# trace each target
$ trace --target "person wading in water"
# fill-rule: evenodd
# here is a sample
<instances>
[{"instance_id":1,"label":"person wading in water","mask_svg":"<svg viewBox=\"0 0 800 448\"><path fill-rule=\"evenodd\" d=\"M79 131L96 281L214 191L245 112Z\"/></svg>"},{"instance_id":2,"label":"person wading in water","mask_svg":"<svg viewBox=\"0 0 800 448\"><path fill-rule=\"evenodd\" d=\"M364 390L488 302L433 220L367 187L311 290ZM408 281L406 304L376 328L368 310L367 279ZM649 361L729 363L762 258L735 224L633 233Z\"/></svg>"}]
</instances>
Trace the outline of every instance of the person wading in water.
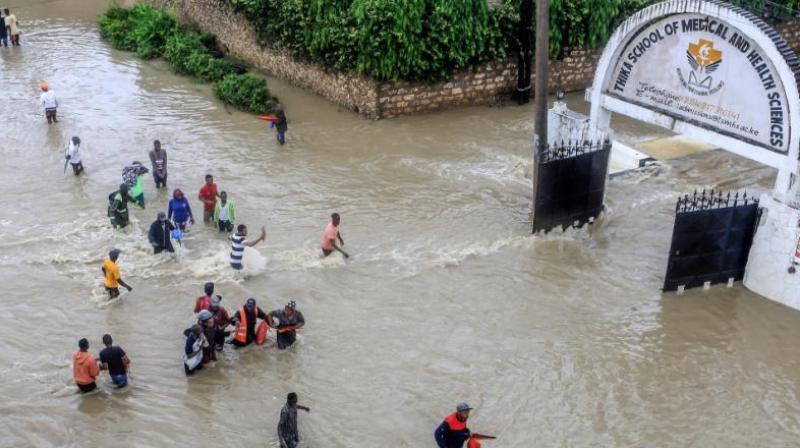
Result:
<instances>
[{"instance_id":1,"label":"person wading in water","mask_svg":"<svg viewBox=\"0 0 800 448\"><path fill-rule=\"evenodd\" d=\"M162 187L166 187L167 177L167 151L161 148L161 144L159 140L154 140L154 149L149 152L149 156L152 166L152 172L156 187L158 189Z\"/></svg>"},{"instance_id":2,"label":"person wading in water","mask_svg":"<svg viewBox=\"0 0 800 448\"><path fill-rule=\"evenodd\" d=\"M297 424L297 410L300 409L310 413L310 408L296 404L298 403L298 397L296 393L292 392L287 395L286 404L282 407L277 430L281 448L295 448L298 444L300 440Z\"/></svg>"}]
</instances>

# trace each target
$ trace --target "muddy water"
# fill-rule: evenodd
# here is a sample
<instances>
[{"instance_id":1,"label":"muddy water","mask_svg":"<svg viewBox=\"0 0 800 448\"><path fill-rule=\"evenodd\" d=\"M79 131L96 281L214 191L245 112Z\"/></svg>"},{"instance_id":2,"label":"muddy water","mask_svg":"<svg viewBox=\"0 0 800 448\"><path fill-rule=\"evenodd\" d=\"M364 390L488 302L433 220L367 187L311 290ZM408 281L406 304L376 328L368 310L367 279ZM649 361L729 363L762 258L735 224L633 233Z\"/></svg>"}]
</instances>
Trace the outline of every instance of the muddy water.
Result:
<instances>
[{"instance_id":1,"label":"muddy water","mask_svg":"<svg viewBox=\"0 0 800 448\"><path fill-rule=\"evenodd\" d=\"M698 188L716 186L764 191L775 173L721 152L705 153L610 181L607 214L593 229L530 237L530 182L524 178L532 129L530 108L471 108L381 122L368 121L274 80L270 85L285 104L291 120L287 146L280 148L263 122L220 106L207 86L171 74L161 62L144 62L101 43L93 20L105 1L11 1L25 32L21 49L0 49L0 122L3 162L0 166L0 184L5 198L0 216L0 279L4 291L0 346L0 446L276 446L275 425L286 392L297 391L314 412L300 416L300 431L308 447L432 446L432 430L457 401L468 400L476 407L470 426L501 438L484 446L791 446L800 438L800 314L759 298L740 287L661 295L676 195ZM141 159L157 137L170 155L170 187L182 187L194 200L204 174L211 171L236 202L237 222L267 226L268 242L247 255L248 273L237 277L227 267L227 242L220 234L196 225L175 259L151 256L145 228L166 204L166 194L146 185L147 210L133 209L133 225L123 233L110 230L105 214L105 197L119 183L122 165ZM187 380L181 366L182 330L191 324L193 301L205 281L215 280L229 310L254 296L263 309L277 308L292 297L309 321L296 347L283 353L267 347L225 352L215 366ZM95 352L108 331L133 359L131 388L113 392L102 377L100 394L79 397L72 385L70 359L79 338L88 337ZM98 270L104 254L113 245L122 249L121 270L135 290L108 304ZM343 214L342 233L354 260L319 259L316 244L331 211ZM83 138L86 178L62 173L62 144L71 134ZM37 84L44 78L61 98L61 123L48 127L37 105ZM621 120L621 138L636 142L661 134Z\"/></svg>"}]
</instances>

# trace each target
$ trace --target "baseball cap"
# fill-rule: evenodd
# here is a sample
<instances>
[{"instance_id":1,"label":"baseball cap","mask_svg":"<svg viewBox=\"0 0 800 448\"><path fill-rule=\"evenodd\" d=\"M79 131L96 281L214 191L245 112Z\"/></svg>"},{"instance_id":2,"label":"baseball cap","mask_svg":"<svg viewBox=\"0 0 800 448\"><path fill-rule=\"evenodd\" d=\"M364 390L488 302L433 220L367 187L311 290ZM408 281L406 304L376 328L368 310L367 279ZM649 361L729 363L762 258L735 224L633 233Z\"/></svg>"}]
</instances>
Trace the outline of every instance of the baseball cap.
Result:
<instances>
[{"instance_id":1,"label":"baseball cap","mask_svg":"<svg viewBox=\"0 0 800 448\"><path fill-rule=\"evenodd\" d=\"M462 402L458 404L456 408L458 412L469 411L473 409L467 402Z\"/></svg>"}]
</instances>

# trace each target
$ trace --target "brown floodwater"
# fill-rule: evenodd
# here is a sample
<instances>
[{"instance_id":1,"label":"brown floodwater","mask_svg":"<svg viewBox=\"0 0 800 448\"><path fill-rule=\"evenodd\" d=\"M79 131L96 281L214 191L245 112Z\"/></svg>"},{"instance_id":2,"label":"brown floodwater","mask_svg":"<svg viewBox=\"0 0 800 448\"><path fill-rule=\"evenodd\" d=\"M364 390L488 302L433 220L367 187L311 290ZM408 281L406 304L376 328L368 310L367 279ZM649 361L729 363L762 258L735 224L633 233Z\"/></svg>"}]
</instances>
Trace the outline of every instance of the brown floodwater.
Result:
<instances>
[{"instance_id":1,"label":"brown floodwater","mask_svg":"<svg viewBox=\"0 0 800 448\"><path fill-rule=\"evenodd\" d=\"M592 228L530 236L530 180L525 178L532 132L532 107L477 107L384 121L369 121L274 79L269 84L285 105L290 121L287 145L279 148L272 130L252 116L224 108L214 97L209 86L171 73L162 61L145 62L128 53L113 50L99 38L94 20L108 2L102 0L8 0L23 28L22 48L0 50L0 186L5 196L0 217L0 280L4 292L0 337L0 447L278 446L275 427L286 392L296 391L313 412L299 416L304 447L433 447L433 430L458 401L467 400L476 408L469 423L474 430L500 436L484 447L583 447L587 446L730 447L798 446L800 438L800 313L756 296L740 286L693 290L683 295L661 294L677 196L699 188L747 189L756 193L770 188L775 172L720 151L699 154L612 179L608 184L607 212ZM223 235L197 224L173 258L151 255L145 230L168 198L146 178L147 210L132 209L133 224L123 232L112 231L105 215L107 195L121 182L121 168L135 160L145 161L153 139L160 139L170 156L169 186L186 190L197 214L202 206L195 198L206 172L235 200L238 223L267 227L268 241L247 254L248 272L236 276L227 266L228 243ZM293 298L308 320L296 346L282 353L269 346L225 352L214 366L186 379L182 368L183 330L193 323L192 307L205 281L214 281L229 311L253 296L264 310L277 308ZM132 358L132 385L124 391L111 390L107 376L100 377L100 393L81 397L71 381L71 356L80 338L87 337L95 354L108 331ZM135 290L110 304L104 296L99 267L109 247L122 248L121 270ZM318 242L330 212L342 213L342 232L353 261L318 257ZM73 134L82 137L86 177L62 173L64 141ZM61 100L60 123L48 127L38 106L38 81L47 80ZM618 119L618 138L632 143L665 133ZM579 93L568 98L576 109L585 108Z\"/></svg>"}]
</instances>

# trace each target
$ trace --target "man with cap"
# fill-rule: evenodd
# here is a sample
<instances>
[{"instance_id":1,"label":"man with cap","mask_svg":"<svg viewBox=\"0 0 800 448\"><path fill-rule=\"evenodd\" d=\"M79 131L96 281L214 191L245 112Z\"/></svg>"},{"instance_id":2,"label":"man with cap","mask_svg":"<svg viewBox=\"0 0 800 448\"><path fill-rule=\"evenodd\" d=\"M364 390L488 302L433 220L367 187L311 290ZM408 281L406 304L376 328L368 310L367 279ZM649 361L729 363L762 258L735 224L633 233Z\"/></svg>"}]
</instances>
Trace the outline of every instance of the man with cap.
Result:
<instances>
[{"instance_id":1,"label":"man with cap","mask_svg":"<svg viewBox=\"0 0 800 448\"><path fill-rule=\"evenodd\" d=\"M202 329L204 337L207 342L203 347L203 354L202 363L206 364L217 360L216 355L216 326L213 318L213 314L207 309L204 309L197 313L198 321L198 325L200 325Z\"/></svg>"},{"instance_id":2,"label":"man with cap","mask_svg":"<svg viewBox=\"0 0 800 448\"><path fill-rule=\"evenodd\" d=\"M213 282L206 282L204 285L204 295L197 297L195 306L194 313L198 313L203 310L208 310L210 308L215 286Z\"/></svg>"},{"instance_id":3,"label":"man with cap","mask_svg":"<svg viewBox=\"0 0 800 448\"><path fill-rule=\"evenodd\" d=\"M230 334L225 329L230 325L231 321L228 311L221 305L222 296L216 295L211 299L209 311L212 313L216 329L216 338L214 342L216 346L216 351L222 351L224 346L225 338Z\"/></svg>"},{"instance_id":4,"label":"man with cap","mask_svg":"<svg viewBox=\"0 0 800 448\"><path fill-rule=\"evenodd\" d=\"M171 233L176 227L169 221L168 221L164 212L160 212L157 214L157 218L151 225L148 234L148 239L154 250L154 254L158 254L164 251L174 253L174 248L171 242Z\"/></svg>"},{"instance_id":5,"label":"man with cap","mask_svg":"<svg viewBox=\"0 0 800 448\"><path fill-rule=\"evenodd\" d=\"M43 92L40 97L40 103L44 110L48 124L57 123L58 122L56 114L57 114L58 101L54 92L49 89L49 85L45 82L41 82L40 87Z\"/></svg>"},{"instance_id":6,"label":"man with cap","mask_svg":"<svg viewBox=\"0 0 800 448\"><path fill-rule=\"evenodd\" d=\"M276 345L278 349L285 349L293 345L296 339L296 331L303 327L305 323L303 314L296 309L296 301L290 300L283 309L271 311L269 315L272 320L272 325L276 330L277 336Z\"/></svg>"},{"instance_id":7,"label":"man with cap","mask_svg":"<svg viewBox=\"0 0 800 448\"><path fill-rule=\"evenodd\" d=\"M128 202L136 202L129 194L128 186L124 183L119 185L119 190L111 193L108 198L109 199L108 214L112 224L115 228L120 229L126 227L129 222Z\"/></svg>"},{"instance_id":8,"label":"man with cap","mask_svg":"<svg viewBox=\"0 0 800 448\"><path fill-rule=\"evenodd\" d=\"M248 298L244 306L231 317L231 324L236 326L234 338L231 343L237 348L247 346L256 340L256 319L267 319L267 314L257 306L254 298Z\"/></svg>"},{"instance_id":9,"label":"man with cap","mask_svg":"<svg viewBox=\"0 0 800 448\"><path fill-rule=\"evenodd\" d=\"M119 296L119 286L121 285L131 292L132 288L122 280L120 270L116 263L117 260L121 251L115 248L109 252L109 256L104 262L101 269L104 275L104 285L106 290L109 294L109 300Z\"/></svg>"},{"instance_id":10,"label":"man with cap","mask_svg":"<svg viewBox=\"0 0 800 448\"><path fill-rule=\"evenodd\" d=\"M472 409L465 401L457 405L455 412L447 416L435 432L435 439L439 448L462 448L465 442L469 439L471 434L466 425L470 412Z\"/></svg>"}]
</instances>

